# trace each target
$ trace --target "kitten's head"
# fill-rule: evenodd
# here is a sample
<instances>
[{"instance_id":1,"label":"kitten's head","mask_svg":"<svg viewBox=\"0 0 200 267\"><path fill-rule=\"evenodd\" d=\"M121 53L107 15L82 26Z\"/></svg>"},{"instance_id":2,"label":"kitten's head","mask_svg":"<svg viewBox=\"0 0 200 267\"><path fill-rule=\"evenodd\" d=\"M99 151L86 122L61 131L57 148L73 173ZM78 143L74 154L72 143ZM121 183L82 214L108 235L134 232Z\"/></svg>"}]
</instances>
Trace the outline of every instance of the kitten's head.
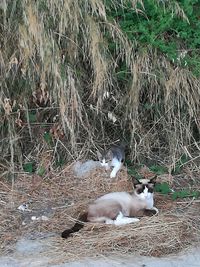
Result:
<instances>
[{"instance_id":1,"label":"kitten's head","mask_svg":"<svg viewBox=\"0 0 200 267\"><path fill-rule=\"evenodd\" d=\"M101 166L108 167L109 163L112 159L112 153L110 149L108 152L105 152L105 151L101 153L98 151L97 150L97 154L100 164L101 162Z\"/></svg>"},{"instance_id":2,"label":"kitten's head","mask_svg":"<svg viewBox=\"0 0 200 267\"><path fill-rule=\"evenodd\" d=\"M148 199L150 196L151 198L154 191L154 187L156 182L156 178L158 178L156 176L150 179L142 179L138 180L134 178L133 180L134 188L134 192L139 198L145 200L143 199Z\"/></svg>"}]
</instances>

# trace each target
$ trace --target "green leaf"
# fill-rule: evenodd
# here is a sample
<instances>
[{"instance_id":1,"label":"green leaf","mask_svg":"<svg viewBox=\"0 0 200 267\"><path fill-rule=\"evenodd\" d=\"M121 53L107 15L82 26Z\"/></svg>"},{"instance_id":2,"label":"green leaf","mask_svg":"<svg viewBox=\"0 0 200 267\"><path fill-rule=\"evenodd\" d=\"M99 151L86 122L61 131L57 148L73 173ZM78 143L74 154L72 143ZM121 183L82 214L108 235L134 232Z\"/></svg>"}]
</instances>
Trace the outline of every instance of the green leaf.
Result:
<instances>
[{"instance_id":1,"label":"green leaf","mask_svg":"<svg viewBox=\"0 0 200 267\"><path fill-rule=\"evenodd\" d=\"M186 189L182 189L184 190L174 192L172 195L172 199L175 200L178 198L194 197L197 198L200 196L200 192L198 191L190 191Z\"/></svg>"},{"instance_id":2,"label":"green leaf","mask_svg":"<svg viewBox=\"0 0 200 267\"><path fill-rule=\"evenodd\" d=\"M53 143L52 136L50 132L45 132L43 136L45 141L48 143L46 144L52 145Z\"/></svg>"},{"instance_id":3,"label":"green leaf","mask_svg":"<svg viewBox=\"0 0 200 267\"><path fill-rule=\"evenodd\" d=\"M130 166L132 166L132 161L128 159L125 159L125 165Z\"/></svg>"},{"instance_id":4,"label":"green leaf","mask_svg":"<svg viewBox=\"0 0 200 267\"><path fill-rule=\"evenodd\" d=\"M158 165L152 165L149 169L158 175L164 174L168 172L166 171L168 171L166 167Z\"/></svg>"},{"instance_id":5,"label":"green leaf","mask_svg":"<svg viewBox=\"0 0 200 267\"><path fill-rule=\"evenodd\" d=\"M23 166L23 170L26 172L31 173L33 173L33 163L31 162L27 163L26 162Z\"/></svg>"},{"instance_id":6,"label":"green leaf","mask_svg":"<svg viewBox=\"0 0 200 267\"><path fill-rule=\"evenodd\" d=\"M44 175L46 171L45 167L44 166L40 166L37 172L38 175L40 176L44 176Z\"/></svg>"},{"instance_id":7,"label":"green leaf","mask_svg":"<svg viewBox=\"0 0 200 267\"><path fill-rule=\"evenodd\" d=\"M140 179L143 177L137 172L138 171L132 168L128 168L128 174L135 177L136 179Z\"/></svg>"},{"instance_id":8,"label":"green leaf","mask_svg":"<svg viewBox=\"0 0 200 267\"><path fill-rule=\"evenodd\" d=\"M57 167L61 167L65 164L65 160L63 159L58 159L60 160L56 160L55 165Z\"/></svg>"},{"instance_id":9,"label":"green leaf","mask_svg":"<svg viewBox=\"0 0 200 267\"><path fill-rule=\"evenodd\" d=\"M180 173L183 166L189 159L187 156L188 155L183 154L178 162L176 163L175 168L172 173L175 174L176 174Z\"/></svg>"},{"instance_id":10,"label":"green leaf","mask_svg":"<svg viewBox=\"0 0 200 267\"><path fill-rule=\"evenodd\" d=\"M155 186L155 190L156 192L160 192L162 194L167 194L171 192L171 190L168 184L166 183L162 183L160 184L156 184Z\"/></svg>"},{"instance_id":11,"label":"green leaf","mask_svg":"<svg viewBox=\"0 0 200 267\"><path fill-rule=\"evenodd\" d=\"M30 112L28 112L28 116L27 121L28 119L30 123L33 123L37 121L36 113Z\"/></svg>"}]
</instances>

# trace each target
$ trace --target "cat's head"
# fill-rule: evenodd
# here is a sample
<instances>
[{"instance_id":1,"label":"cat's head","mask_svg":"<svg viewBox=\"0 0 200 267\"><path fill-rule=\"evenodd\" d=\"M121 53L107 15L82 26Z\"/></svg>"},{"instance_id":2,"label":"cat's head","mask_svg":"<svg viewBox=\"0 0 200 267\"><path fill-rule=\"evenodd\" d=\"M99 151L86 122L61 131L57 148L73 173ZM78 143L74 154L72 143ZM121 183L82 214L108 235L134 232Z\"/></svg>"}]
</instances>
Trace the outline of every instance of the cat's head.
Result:
<instances>
[{"instance_id":1,"label":"cat's head","mask_svg":"<svg viewBox=\"0 0 200 267\"><path fill-rule=\"evenodd\" d=\"M138 180L134 178L133 179L134 190L134 194L138 196L139 198L145 200L143 199L147 199L151 197L152 197L153 191L154 193L154 188L156 181L157 176L154 177L150 179L142 179Z\"/></svg>"},{"instance_id":2,"label":"cat's head","mask_svg":"<svg viewBox=\"0 0 200 267\"><path fill-rule=\"evenodd\" d=\"M97 153L97 154L100 164L101 162L101 166L108 167L109 163L112 159L112 153L110 149L108 152L103 151L101 154L98 150Z\"/></svg>"}]
</instances>

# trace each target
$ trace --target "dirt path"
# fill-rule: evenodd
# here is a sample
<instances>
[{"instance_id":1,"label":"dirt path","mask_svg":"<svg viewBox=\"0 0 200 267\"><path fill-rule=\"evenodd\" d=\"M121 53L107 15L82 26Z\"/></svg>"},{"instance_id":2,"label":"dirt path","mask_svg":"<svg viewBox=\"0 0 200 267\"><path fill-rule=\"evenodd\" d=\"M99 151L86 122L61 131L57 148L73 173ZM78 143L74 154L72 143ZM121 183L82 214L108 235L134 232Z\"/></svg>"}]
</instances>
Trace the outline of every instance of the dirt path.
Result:
<instances>
[{"instance_id":1,"label":"dirt path","mask_svg":"<svg viewBox=\"0 0 200 267\"><path fill-rule=\"evenodd\" d=\"M21 239L16 243L14 252L8 256L0 256L0 267L39 267L37 266L45 267L49 266L54 267L65 267L69 266L74 267L93 267L134 267L157 267L155 266L164 267L200 267L200 248L196 248L181 253L177 255L170 256L162 258L147 257L139 256L128 256L128 258L122 257L116 258L109 257L107 258L103 257L96 259L86 259L78 261L72 262L62 262L62 260L56 262L55 258L53 254L46 253L44 252L48 252L48 247L51 246L52 248L52 238L47 238L44 240L35 240Z\"/></svg>"}]
</instances>

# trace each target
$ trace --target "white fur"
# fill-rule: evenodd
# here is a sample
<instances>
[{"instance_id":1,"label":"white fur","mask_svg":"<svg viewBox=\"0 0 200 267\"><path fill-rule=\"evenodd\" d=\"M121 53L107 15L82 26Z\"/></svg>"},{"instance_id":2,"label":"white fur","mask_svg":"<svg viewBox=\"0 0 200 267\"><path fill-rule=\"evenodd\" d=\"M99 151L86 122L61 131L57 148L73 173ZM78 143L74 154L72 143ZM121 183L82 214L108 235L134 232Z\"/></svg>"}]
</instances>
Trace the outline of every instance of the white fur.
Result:
<instances>
[{"instance_id":1,"label":"white fur","mask_svg":"<svg viewBox=\"0 0 200 267\"><path fill-rule=\"evenodd\" d=\"M106 159L103 159L101 163L100 161L100 163L103 168L104 166L106 170L109 170L110 168L110 164L109 163L104 160Z\"/></svg>"},{"instance_id":2,"label":"white fur","mask_svg":"<svg viewBox=\"0 0 200 267\"><path fill-rule=\"evenodd\" d=\"M113 193L109 193L97 199L95 202L103 200L115 200L120 203L123 208L124 213L126 214L126 212L130 206L133 200L133 196L126 192L111 192ZM145 187L144 193L138 194L135 193L136 197L137 195L138 200L144 201L146 204L146 208L150 210L155 210L156 212L156 214L158 214L158 210L155 206L154 208L154 201L153 197L154 195L153 193L149 193L147 188Z\"/></svg>"},{"instance_id":3,"label":"white fur","mask_svg":"<svg viewBox=\"0 0 200 267\"><path fill-rule=\"evenodd\" d=\"M150 181L150 179L142 178L141 180L140 178L140 183L145 184L149 183Z\"/></svg>"},{"instance_id":4,"label":"white fur","mask_svg":"<svg viewBox=\"0 0 200 267\"><path fill-rule=\"evenodd\" d=\"M119 212L119 213L116 219L115 220L107 219L106 219L105 223L108 224L113 224L117 226L128 224L133 223L140 221L138 218L126 217L121 213L123 212Z\"/></svg>"},{"instance_id":5,"label":"white fur","mask_svg":"<svg viewBox=\"0 0 200 267\"><path fill-rule=\"evenodd\" d=\"M122 164L117 158L113 158L111 163L111 167L112 165L114 167L110 175L110 178L115 178L117 174L117 173L120 169L122 165Z\"/></svg>"},{"instance_id":6,"label":"white fur","mask_svg":"<svg viewBox=\"0 0 200 267\"><path fill-rule=\"evenodd\" d=\"M106 167L109 165L105 160L106 159L102 159L101 166Z\"/></svg>"},{"instance_id":7,"label":"white fur","mask_svg":"<svg viewBox=\"0 0 200 267\"><path fill-rule=\"evenodd\" d=\"M153 193L149 193L148 190L149 189L145 186L144 192L140 194L137 194L138 198L142 200L145 200L147 204L147 209L152 209L154 204L153 195Z\"/></svg>"},{"instance_id":8,"label":"white fur","mask_svg":"<svg viewBox=\"0 0 200 267\"><path fill-rule=\"evenodd\" d=\"M110 175L110 178L115 178L117 174L117 173L120 169L122 164L120 163L122 162L116 161L116 164L113 169Z\"/></svg>"},{"instance_id":9,"label":"white fur","mask_svg":"<svg viewBox=\"0 0 200 267\"><path fill-rule=\"evenodd\" d=\"M114 224L114 220L106 218L105 223L106 224Z\"/></svg>"},{"instance_id":10,"label":"white fur","mask_svg":"<svg viewBox=\"0 0 200 267\"><path fill-rule=\"evenodd\" d=\"M101 166L106 168L106 170L109 170L111 166L112 168L113 166L113 169L110 175L110 178L115 178L117 174L117 173L120 169L122 165L122 164L117 158L113 158L111 162L106 162L105 159L102 159Z\"/></svg>"},{"instance_id":11,"label":"white fur","mask_svg":"<svg viewBox=\"0 0 200 267\"><path fill-rule=\"evenodd\" d=\"M111 166L115 167L119 166L117 167L121 167L121 163L117 158L113 158L111 162Z\"/></svg>"},{"instance_id":12,"label":"white fur","mask_svg":"<svg viewBox=\"0 0 200 267\"><path fill-rule=\"evenodd\" d=\"M150 210L155 210L158 214L158 209L154 207L153 193L149 193L146 186L143 193L138 195L136 191L132 195L126 192L115 192L109 193L95 200L94 203L89 206L88 211L88 220L91 222L105 222L106 224L121 225L137 222L140 220L134 217L137 212L147 209ZM114 213L117 212L116 215L113 215L112 210L112 204ZM111 219L117 215L116 219ZM110 216L109 214L110 211Z\"/></svg>"},{"instance_id":13,"label":"white fur","mask_svg":"<svg viewBox=\"0 0 200 267\"><path fill-rule=\"evenodd\" d=\"M116 226L128 224L140 221L138 218L134 218L126 217L121 213L123 212L119 212L119 214L115 220L114 221L114 225L116 225Z\"/></svg>"},{"instance_id":14,"label":"white fur","mask_svg":"<svg viewBox=\"0 0 200 267\"><path fill-rule=\"evenodd\" d=\"M133 200L133 196L126 192L111 192L113 193L109 193L97 199L95 202L103 200L115 200L121 204L123 208L123 210L127 210L127 206L128 208L131 204ZM144 201L146 203L147 209L151 209L156 210L157 214L158 212L157 208L154 207L154 204L153 193L149 193L147 188L145 187L144 193L138 194L134 194L137 196L138 200Z\"/></svg>"}]
</instances>

